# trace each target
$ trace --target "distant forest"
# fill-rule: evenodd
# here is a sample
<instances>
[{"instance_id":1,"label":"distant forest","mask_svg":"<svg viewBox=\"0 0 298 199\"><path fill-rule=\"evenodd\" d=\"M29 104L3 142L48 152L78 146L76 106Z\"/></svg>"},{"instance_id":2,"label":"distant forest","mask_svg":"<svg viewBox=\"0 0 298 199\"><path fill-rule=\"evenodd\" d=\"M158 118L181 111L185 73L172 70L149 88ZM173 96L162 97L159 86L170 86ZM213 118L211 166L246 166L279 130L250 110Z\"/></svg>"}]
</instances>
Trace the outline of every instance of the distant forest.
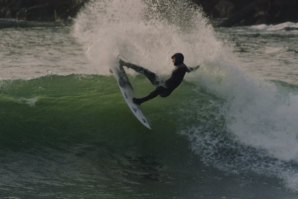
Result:
<instances>
[{"instance_id":1,"label":"distant forest","mask_svg":"<svg viewBox=\"0 0 298 199\"><path fill-rule=\"evenodd\" d=\"M88 0L0 0L0 18L7 18L23 20L42 21L48 21L67 20L76 15L80 9Z\"/></svg>"},{"instance_id":2,"label":"distant forest","mask_svg":"<svg viewBox=\"0 0 298 199\"><path fill-rule=\"evenodd\" d=\"M211 19L220 19L221 23L218 25L225 26L249 25L262 23L271 24L279 23L287 21L298 22L298 0L191 0L203 8L205 15ZM69 21L75 16L85 3L90 0L0 0L0 18L5 18L34 21L60 21L64 22Z\"/></svg>"}]
</instances>

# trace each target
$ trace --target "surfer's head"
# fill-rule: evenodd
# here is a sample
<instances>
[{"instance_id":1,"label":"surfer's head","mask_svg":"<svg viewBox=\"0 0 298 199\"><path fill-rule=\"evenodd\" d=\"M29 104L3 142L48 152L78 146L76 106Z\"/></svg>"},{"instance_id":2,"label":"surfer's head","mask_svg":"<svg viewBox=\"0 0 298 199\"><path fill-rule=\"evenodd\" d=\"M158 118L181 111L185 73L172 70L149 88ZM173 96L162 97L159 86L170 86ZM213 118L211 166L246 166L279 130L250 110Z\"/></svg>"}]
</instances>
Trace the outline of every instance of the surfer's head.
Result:
<instances>
[{"instance_id":1,"label":"surfer's head","mask_svg":"<svg viewBox=\"0 0 298 199\"><path fill-rule=\"evenodd\" d=\"M171 57L173 61L173 63L176 67L177 66L183 63L184 61L184 57L182 53L176 53Z\"/></svg>"}]
</instances>

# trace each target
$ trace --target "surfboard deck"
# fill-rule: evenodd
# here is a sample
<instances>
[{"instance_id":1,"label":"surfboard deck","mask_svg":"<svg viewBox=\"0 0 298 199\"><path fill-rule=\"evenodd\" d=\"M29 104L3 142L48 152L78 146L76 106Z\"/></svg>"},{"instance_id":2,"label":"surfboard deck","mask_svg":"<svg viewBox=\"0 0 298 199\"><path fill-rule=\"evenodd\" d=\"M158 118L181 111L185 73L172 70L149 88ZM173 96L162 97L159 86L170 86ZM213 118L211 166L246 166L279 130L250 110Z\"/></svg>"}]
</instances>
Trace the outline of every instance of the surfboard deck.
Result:
<instances>
[{"instance_id":1,"label":"surfboard deck","mask_svg":"<svg viewBox=\"0 0 298 199\"><path fill-rule=\"evenodd\" d=\"M151 129L151 128L150 124L148 120L144 115L139 106L134 103L133 100L134 93L133 88L125 71L123 67L124 66L118 66L111 69L114 76L118 83L119 88L126 103L134 115L146 128Z\"/></svg>"}]
</instances>

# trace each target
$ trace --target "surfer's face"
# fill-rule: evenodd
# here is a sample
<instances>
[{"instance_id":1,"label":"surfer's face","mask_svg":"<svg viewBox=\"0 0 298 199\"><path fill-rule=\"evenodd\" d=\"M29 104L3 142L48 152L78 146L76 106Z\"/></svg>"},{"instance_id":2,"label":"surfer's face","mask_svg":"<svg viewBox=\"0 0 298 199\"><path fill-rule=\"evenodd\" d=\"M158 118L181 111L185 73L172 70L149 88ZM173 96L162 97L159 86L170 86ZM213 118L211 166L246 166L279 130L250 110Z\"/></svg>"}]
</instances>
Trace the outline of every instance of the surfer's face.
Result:
<instances>
[{"instance_id":1,"label":"surfer's face","mask_svg":"<svg viewBox=\"0 0 298 199\"><path fill-rule=\"evenodd\" d=\"M176 59L174 58L172 58L172 61L175 66L176 64L175 65Z\"/></svg>"}]
</instances>

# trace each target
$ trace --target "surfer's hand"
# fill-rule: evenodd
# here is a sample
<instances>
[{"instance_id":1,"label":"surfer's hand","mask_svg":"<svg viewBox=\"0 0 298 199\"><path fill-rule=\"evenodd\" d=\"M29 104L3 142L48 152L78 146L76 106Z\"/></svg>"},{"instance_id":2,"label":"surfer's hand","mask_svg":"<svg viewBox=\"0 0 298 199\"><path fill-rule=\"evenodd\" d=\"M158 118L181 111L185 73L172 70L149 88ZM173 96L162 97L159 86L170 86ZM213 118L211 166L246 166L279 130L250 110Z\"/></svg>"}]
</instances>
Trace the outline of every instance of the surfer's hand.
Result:
<instances>
[{"instance_id":1,"label":"surfer's hand","mask_svg":"<svg viewBox=\"0 0 298 199\"><path fill-rule=\"evenodd\" d=\"M200 65L198 65L193 68L195 70L196 70L200 68Z\"/></svg>"},{"instance_id":2,"label":"surfer's hand","mask_svg":"<svg viewBox=\"0 0 298 199\"><path fill-rule=\"evenodd\" d=\"M200 65L196 65L198 66L192 67L189 68L190 72L194 71L200 68Z\"/></svg>"}]
</instances>

